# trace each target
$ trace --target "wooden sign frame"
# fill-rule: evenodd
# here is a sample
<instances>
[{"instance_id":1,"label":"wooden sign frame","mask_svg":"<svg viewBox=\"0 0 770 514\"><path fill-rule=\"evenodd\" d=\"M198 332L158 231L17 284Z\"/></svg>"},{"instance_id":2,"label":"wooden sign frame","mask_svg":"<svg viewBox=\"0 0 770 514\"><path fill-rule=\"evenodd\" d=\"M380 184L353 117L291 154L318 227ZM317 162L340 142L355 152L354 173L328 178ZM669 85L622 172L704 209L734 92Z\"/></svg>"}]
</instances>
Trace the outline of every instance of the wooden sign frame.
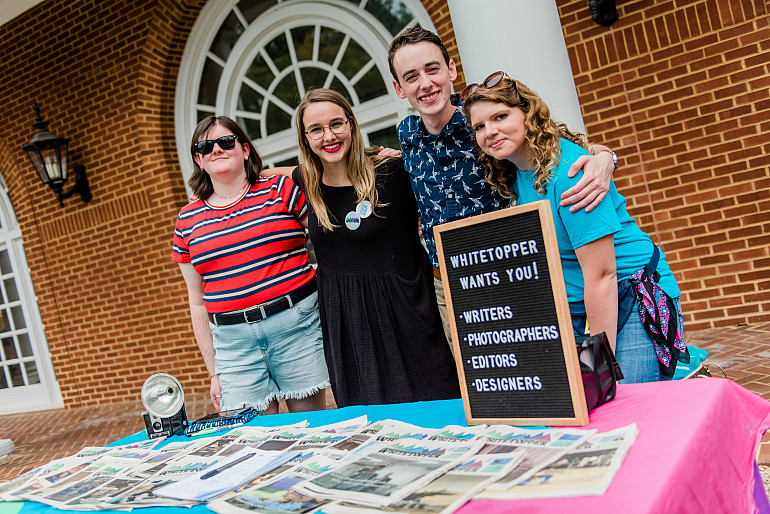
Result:
<instances>
[{"instance_id":1,"label":"wooden sign frame","mask_svg":"<svg viewBox=\"0 0 770 514\"><path fill-rule=\"evenodd\" d=\"M452 335L452 343L468 425L487 424L582 426L588 424L588 414L550 203L543 200L436 226L434 231Z\"/></svg>"}]
</instances>

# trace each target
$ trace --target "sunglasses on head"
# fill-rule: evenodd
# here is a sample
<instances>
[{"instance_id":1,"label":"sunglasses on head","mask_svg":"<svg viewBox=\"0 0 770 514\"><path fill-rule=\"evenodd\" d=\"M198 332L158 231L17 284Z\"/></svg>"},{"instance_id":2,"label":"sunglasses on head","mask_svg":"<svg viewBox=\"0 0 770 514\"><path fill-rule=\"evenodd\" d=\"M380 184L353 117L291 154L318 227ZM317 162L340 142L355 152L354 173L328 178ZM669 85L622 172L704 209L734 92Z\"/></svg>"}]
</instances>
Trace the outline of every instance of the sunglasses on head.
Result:
<instances>
[{"instance_id":1,"label":"sunglasses on head","mask_svg":"<svg viewBox=\"0 0 770 514\"><path fill-rule=\"evenodd\" d=\"M487 89L492 88L499 84L503 78L509 78L506 72L501 71L497 71L488 76L481 84L475 83L468 85L460 94L460 98L464 101L469 96L477 91L481 88ZM515 81L514 86L515 88Z\"/></svg>"},{"instance_id":2,"label":"sunglasses on head","mask_svg":"<svg viewBox=\"0 0 770 514\"><path fill-rule=\"evenodd\" d=\"M215 144L216 144L223 150L230 150L234 148L238 138L234 135L226 135L214 140L203 140L196 142L193 146L193 150L200 155L206 155L212 152Z\"/></svg>"}]
</instances>

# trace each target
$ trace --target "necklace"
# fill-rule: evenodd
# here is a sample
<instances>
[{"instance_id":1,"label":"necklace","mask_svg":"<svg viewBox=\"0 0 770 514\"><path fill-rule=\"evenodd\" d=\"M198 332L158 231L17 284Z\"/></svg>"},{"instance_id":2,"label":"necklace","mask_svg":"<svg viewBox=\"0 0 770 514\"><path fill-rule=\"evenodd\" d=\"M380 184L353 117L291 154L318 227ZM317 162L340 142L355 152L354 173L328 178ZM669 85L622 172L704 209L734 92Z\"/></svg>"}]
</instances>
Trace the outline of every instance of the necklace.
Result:
<instances>
[{"instance_id":1,"label":"necklace","mask_svg":"<svg viewBox=\"0 0 770 514\"><path fill-rule=\"evenodd\" d=\"M245 185L235 194L231 196L225 196L219 195L215 190L214 193L218 198L227 200L228 199L236 198L237 197L249 186L249 182L247 181Z\"/></svg>"}]
</instances>

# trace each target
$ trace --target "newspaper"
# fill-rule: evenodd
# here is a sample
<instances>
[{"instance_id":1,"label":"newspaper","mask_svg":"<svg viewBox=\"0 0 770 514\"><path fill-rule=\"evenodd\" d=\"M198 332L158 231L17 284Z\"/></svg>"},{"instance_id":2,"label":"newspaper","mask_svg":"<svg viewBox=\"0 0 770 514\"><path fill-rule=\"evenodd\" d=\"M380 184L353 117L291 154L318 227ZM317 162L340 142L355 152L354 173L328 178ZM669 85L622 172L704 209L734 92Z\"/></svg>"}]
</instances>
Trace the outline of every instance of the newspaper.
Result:
<instances>
[{"instance_id":1,"label":"newspaper","mask_svg":"<svg viewBox=\"0 0 770 514\"><path fill-rule=\"evenodd\" d=\"M305 428L308 424L304 422L289 426L277 427L243 427L218 436L172 441L159 450L152 449L163 441L158 439L114 447L86 447L70 457L55 461L2 488L3 499L36 501L66 510L95 510L158 506L191 506L194 502L156 496L155 491L226 460L231 451L239 449L234 442L246 438L265 440L278 433ZM367 422L364 417L345 424L349 430L355 430ZM291 459L291 454L281 454Z\"/></svg>"},{"instance_id":2,"label":"newspaper","mask_svg":"<svg viewBox=\"0 0 770 514\"><path fill-rule=\"evenodd\" d=\"M202 455L193 455L196 451L209 447L222 437L215 437L198 438L172 442L154 453L143 462L125 473L126 482L111 482L91 492L91 496L80 497L69 502L69 506L76 504L85 507L98 498L98 502L94 506L94 510L127 509L140 507L191 506L198 502L156 496L155 491L225 460L225 456L209 456L210 451L204 450ZM98 496L102 491L107 494ZM135 477L137 481L128 481Z\"/></svg>"},{"instance_id":3,"label":"newspaper","mask_svg":"<svg viewBox=\"0 0 770 514\"><path fill-rule=\"evenodd\" d=\"M172 483L168 480L151 478L140 482L130 489L123 491L119 494L107 499L103 499L98 505L98 510L107 510L112 509L129 510L133 508L146 507L160 507L169 506L184 507L194 505L198 503L156 496L154 492L158 489Z\"/></svg>"},{"instance_id":4,"label":"newspaper","mask_svg":"<svg viewBox=\"0 0 770 514\"><path fill-rule=\"evenodd\" d=\"M220 514L245 514L250 513L283 514L290 512L299 514L311 511L326 504L328 500L312 497L297 491L294 487L299 483L312 479L341 465L339 461L322 456L315 456L285 472L275 476L259 485L243 491L226 499L218 499L208 503L206 507Z\"/></svg>"},{"instance_id":5,"label":"newspaper","mask_svg":"<svg viewBox=\"0 0 770 514\"><path fill-rule=\"evenodd\" d=\"M509 452L519 449L525 450L524 458L511 471L496 482L489 485L487 490L494 491L505 491L517 483L527 479L539 470L558 459L570 448L579 444L595 433L595 430L561 429L527 429L501 425L495 425L490 427L485 439L485 444L479 453L494 453ZM480 493L482 498L485 492Z\"/></svg>"},{"instance_id":6,"label":"newspaper","mask_svg":"<svg viewBox=\"0 0 770 514\"><path fill-rule=\"evenodd\" d=\"M161 450L152 450L160 441L154 440L141 443L111 447L86 447L73 456L53 462L41 468L33 480L24 487L13 490L9 499L20 499L40 502L60 509L77 510L98 510L106 502L142 483L148 463L154 460L183 455L183 450L197 447L197 443L173 443ZM149 465L158 466L157 461Z\"/></svg>"},{"instance_id":7,"label":"newspaper","mask_svg":"<svg viewBox=\"0 0 770 514\"><path fill-rule=\"evenodd\" d=\"M132 455L128 457L122 454L115 456L108 453L78 472L54 483L33 491L17 494L21 499L40 502L58 508L77 508L90 510L90 506L97 505L99 497L94 497L94 491L102 488L115 479L121 477L127 477L129 471L136 465L132 460L137 459L141 460L146 459L148 455ZM90 500L81 503L80 499L85 497ZM50 480L49 476L40 481ZM120 491L126 488L121 486Z\"/></svg>"},{"instance_id":8,"label":"newspaper","mask_svg":"<svg viewBox=\"0 0 770 514\"><path fill-rule=\"evenodd\" d=\"M82 471L92 464L93 460L90 458L79 458L76 456L66 458L57 460L37 469L41 470L34 479L40 486L49 486L61 482ZM13 494L18 496L18 492Z\"/></svg>"},{"instance_id":9,"label":"newspaper","mask_svg":"<svg viewBox=\"0 0 770 514\"><path fill-rule=\"evenodd\" d=\"M350 453L370 441L384 442L401 441L409 439L424 440L432 439L444 441L463 441L477 437L484 432L484 426L470 427L449 426L442 429L428 429L393 420L385 420L366 426L362 426L354 433L339 442L321 449L323 454L313 456L289 471L268 480L261 481L258 487L251 487L226 498L214 500L206 505L212 510L225 514L243 514L243 511L264 513L293 512L307 512L325 504L329 501L304 494L293 488L298 484L342 465L331 458L339 458L341 453ZM316 440L315 436L311 435L303 441L299 441L292 449L304 448L307 441ZM505 456L494 456L502 460ZM322 509L326 512L328 505Z\"/></svg>"},{"instance_id":10,"label":"newspaper","mask_svg":"<svg viewBox=\"0 0 770 514\"><path fill-rule=\"evenodd\" d=\"M164 469L167 463L190 453L199 447L208 443L205 439L190 441L191 440L182 441L174 441L154 452L146 459L130 470L129 475L134 477L149 478Z\"/></svg>"},{"instance_id":11,"label":"newspaper","mask_svg":"<svg viewBox=\"0 0 770 514\"><path fill-rule=\"evenodd\" d=\"M390 442L402 439L408 439L425 440L438 431L437 429L425 428L396 420L384 420L373 425L372 429L377 431L374 440L380 442Z\"/></svg>"},{"instance_id":12,"label":"newspaper","mask_svg":"<svg viewBox=\"0 0 770 514\"><path fill-rule=\"evenodd\" d=\"M115 468L106 463L91 465L83 471L54 485L20 495L22 499L40 502L58 508L66 508L67 504L106 484L118 476L122 468Z\"/></svg>"},{"instance_id":13,"label":"newspaper","mask_svg":"<svg viewBox=\"0 0 770 514\"><path fill-rule=\"evenodd\" d=\"M221 442L212 441L200 451L209 455L215 455L223 457L227 457L246 447L259 449L261 444L275 435L287 430L293 431L303 429L307 427L307 421L290 425L274 427L262 427L244 426L238 427L218 437L210 438L224 440Z\"/></svg>"},{"instance_id":14,"label":"newspaper","mask_svg":"<svg viewBox=\"0 0 770 514\"><path fill-rule=\"evenodd\" d=\"M254 488L270 481L275 477L281 474L292 470L307 460L313 457L311 454L308 459L300 460L300 457L296 457L290 461L245 483L222 495L213 501L225 500L229 499L250 489Z\"/></svg>"},{"instance_id":15,"label":"newspaper","mask_svg":"<svg viewBox=\"0 0 770 514\"><path fill-rule=\"evenodd\" d=\"M296 485L294 489L311 497L341 500L375 506L382 506L402 499L476 453L483 443L476 438L470 441L464 440L456 442L441 442L422 440L404 439L391 443L370 443L360 448L341 462L341 466L315 478Z\"/></svg>"},{"instance_id":16,"label":"newspaper","mask_svg":"<svg viewBox=\"0 0 770 514\"><path fill-rule=\"evenodd\" d=\"M325 455L337 459L341 459L369 443L375 441L378 436L385 430L391 427L391 420L385 420L366 425L361 427L351 435L340 441L325 448ZM409 425L411 428L415 425Z\"/></svg>"},{"instance_id":17,"label":"newspaper","mask_svg":"<svg viewBox=\"0 0 770 514\"><path fill-rule=\"evenodd\" d=\"M0 485L0 501L16 501L23 499L22 495L29 494L67 479L82 471L104 455L108 455L112 452L119 453L125 451L151 449L158 445L161 441L155 440L128 444L112 447L85 447L73 456L55 460L7 483Z\"/></svg>"},{"instance_id":18,"label":"newspaper","mask_svg":"<svg viewBox=\"0 0 770 514\"><path fill-rule=\"evenodd\" d=\"M399 421L389 419L376 422L361 429L353 435L338 443L327 448L326 455L342 459L346 453L353 453L365 448L368 443L385 443L408 439L438 441L455 441L470 440L483 434L486 429L486 424L473 427L447 426L441 429L433 429L425 428Z\"/></svg>"},{"instance_id":19,"label":"newspaper","mask_svg":"<svg viewBox=\"0 0 770 514\"><path fill-rule=\"evenodd\" d=\"M450 441L471 440L480 437L485 436L489 429L488 425L479 425L471 427L466 427L455 425L450 425L440 429L436 430L434 434L430 436L429 440L434 441Z\"/></svg>"},{"instance_id":20,"label":"newspaper","mask_svg":"<svg viewBox=\"0 0 770 514\"><path fill-rule=\"evenodd\" d=\"M472 427L464 427L453 425L438 429L425 428L395 420L384 420L373 425L372 429L379 429L373 441L382 442L390 442L405 439L428 440L452 442L466 440L471 440L484 434L487 429L486 425L480 425Z\"/></svg>"},{"instance_id":21,"label":"newspaper","mask_svg":"<svg viewBox=\"0 0 770 514\"><path fill-rule=\"evenodd\" d=\"M526 480L505 491L497 491L493 492L488 489L474 498L495 499L521 499L555 497L599 495L604 494L621 465L624 458L637 436L638 430L635 423L612 431L595 434L576 447L572 447L558 460L535 473Z\"/></svg>"},{"instance_id":22,"label":"newspaper","mask_svg":"<svg viewBox=\"0 0 770 514\"><path fill-rule=\"evenodd\" d=\"M637 434L635 425L600 434L592 430L564 429L525 429L502 425L466 427L425 428L394 420L384 420L371 424L363 417L310 429L306 422L280 427L241 426L216 436L166 440L158 450L159 439L113 447L85 447L74 455L51 462L0 486L1 501L31 500L65 510L127 510L144 507L181 506L188 507L221 494L207 504L212 510L225 514L308 512L322 506L329 513L399 512L449 514L469 499L502 499L604 494ZM239 469L235 478L226 473L204 486L215 486L216 491L204 494L202 487L185 485L200 480L197 475L220 467L244 454L271 451L283 457L277 468L256 477ZM176 489L186 492L178 498L164 497L162 492Z\"/></svg>"},{"instance_id":23,"label":"newspaper","mask_svg":"<svg viewBox=\"0 0 770 514\"><path fill-rule=\"evenodd\" d=\"M326 448L343 442L350 437L356 434L364 427L368 425L367 416L362 416L350 420L311 429L291 447L292 451L304 452Z\"/></svg>"},{"instance_id":24,"label":"newspaper","mask_svg":"<svg viewBox=\"0 0 770 514\"><path fill-rule=\"evenodd\" d=\"M394 512L415 514L419 513L450 514L466 503L476 492L505 474L524 457L523 449L509 453L477 455L424 486L418 489L402 500L379 508L366 507L346 502L334 502L324 507L324 512L330 514L343 514L394 513Z\"/></svg>"},{"instance_id":25,"label":"newspaper","mask_svg":"<svg viewBox=\"0 0 770 514\"><path fill-rule=\"evenodd\" d=\"M91 462L76 461L71 457L55 460L43 466L41 466L10 481L0 485L0 498L4 501L22 501L21 495L32 493L42 489L52 481L57 480L55 476L60 476L59 480L63 480L87 467Z\"/></svg>"},{"instance_id":26,"label":"newspaper","mask_svg":"<svg viewBox=\"0 0 770 514\"><path fill-rule=\"evenodd\" d=\"M96 510L101 502L107 499L118 496L129 490L142 482L142 479L126 477L124 478L113 478L96 487L89 489L83 494L53 505L60 509L75 510Z\"/></svg>"},{"instance_id":27,"label":"newspaper","mask_svg":"<svg viewBox=\"0 0 770 514\"><path fill-rule=\"evenodd\" d=\"M0 484L0 500L5 501L14 501L14 499L9 493L24 487L28 485L32 481L33 481L43 468L42 467L38 467L7 482ZM8 495L8 499L6 499L6 495Z\"/></svg>"},{"instance_id":28,"label":"newspaper","mask_svg":"<svg viewBox=\"0 0 770 514\"><path fill-rule=\"evenodd\" d=\"M245 448L234 454L212 470L196 474L156 490L155 495L185 500L202 502L212 499L236 487L278 467L296 456L297 452L271 452Z\"/></svg>"},{"instance_id":29,"label":"newspaper","mask_svg":"<svg viewBox=\"0 0 770 514\"><path fill-rule=\"evenodd\" d=\"M312 458L321 456L325 459L339 460L346 456L363 442L368 441L379 431L370 429L365 416L349 420L311 429L306 437L300 439L291 447L291 451L299 454L282 466L250 481L221 496L217 501L229 499L247 490L268 482L280 474L291 470ZM348 442L355 438L362 438L354 441L348 447ZM316 470L311 476L316 476L321 473ZM308 464L314 467L316 459ZM367 432L366 436L361 434Z\"/></svg>"}]
</instances>

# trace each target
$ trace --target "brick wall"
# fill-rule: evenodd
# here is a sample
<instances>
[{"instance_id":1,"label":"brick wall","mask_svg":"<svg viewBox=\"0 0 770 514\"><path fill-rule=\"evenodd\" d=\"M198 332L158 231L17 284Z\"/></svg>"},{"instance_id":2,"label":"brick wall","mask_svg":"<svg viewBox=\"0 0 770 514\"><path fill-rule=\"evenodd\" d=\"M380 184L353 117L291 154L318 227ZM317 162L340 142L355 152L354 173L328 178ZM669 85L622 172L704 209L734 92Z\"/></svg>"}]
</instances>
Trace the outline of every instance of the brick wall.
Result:
<instances>
[{"instance_id":1,"label":"brick wall","mask_svg":"<svg viewBox=\"0 0 770 514\"><path fill-rule=\"evenodd\" d=\"M770 320L770 110L770 31L768 27L768 4L760 0L731 0L628 1L618 2L619 21L609 28L593 23L586 0L557 0L559 11L587 131L591 140L607 143L619 154L621 167L615 179L619 190L627 197L629 210L642 227L663 247L681 287L687 330L694 330Z\"/></svg>"},{"instance_id":2,"label":"brick wall","mask_svg":"<svg viewBox=\"0 0 770 514\"><path fill-rule=\"evenodd\" d=\"M192 335L184 285L176 265L169 261L175 215L186 200L173 139L173 103L176 74L184 43L202 2L196 0L113 2L75 0L44 2L4 25L0 37L0 59L4 62L0 95L0 172L6 180L21 230L54 367L66 407L137 399L142 383L151 373L163 371L176 375L189 393L205 393L209 384ZM33 102L38 102L53 134L70 139L70 160L85 165L94 199L87 206L75 195L60 209L51 191L40 182L19 146L32 138Z\"/></svg>"},{"instance_id":3,"label":"brick wall","mask_svg":"<svg viewBox=\"0 0 770 514\"><path fill-rule=\"evenodd\" d=\"M175 148L173 111L177 72L184 44L204 0L136 1L47 0L2 26L0 33L0 120L0 173L5 179L17 215L57 377L67 407L136 399L144 378L155 372L166 371L181 379L188 397L205 397L209 383L191 332L185 287L176 265L170 261L170 240L176 214L186 199ZM735 1L723 6L715 1L619 2L620 20L610 29L593 24L585 0L557 0L587 128L591 139L607 143L620 154L622 167L615 180L643 228L662 244L681 283L688 330L769 320L770 258L768 251L769 128L768 15L762 2ZM93 194L92 203L83 205L77 196L66 200L63 210L35 175L20 147L32 137L33 102L38 101L53 133L71 139L71 161L85 164ZM446 1L422 0L460 71L455 87L460 90L465 83Z\"/></svg>"},{"instance_id":4,"label":"brick wall","mask_svg":"<svg viewBox=\"0 0 770 514\"><path fill-rule=\"evenodd\" d=\"M456 79L453 84L455 91L461 91L466 85L461 61L448 6L446 0L421 0L424 7L429 14L438 35L444 43L451 57L454 61L456 65L458 74Z\"/></svg>"},{"instance_id":5,"label":"brick wall","mask_svg":"<svg viewBox=\"0 0 770 514\"><path fill-rule=\"evenodd\" d=\"M761 0L618 1L619 21L609 28L594 24L586 0L556 0L588 136L613 148L620 156L621 169L615 177L617 188L628 198L628 209L645 231L663 248L681 286L687 331L770 321L770 134L770 37L768 4ZM440 36L461 70L453 28L445 1L422 0ZM454 84L457 91L466 85L461 72Z\"/></svg>"}]
</instances>

